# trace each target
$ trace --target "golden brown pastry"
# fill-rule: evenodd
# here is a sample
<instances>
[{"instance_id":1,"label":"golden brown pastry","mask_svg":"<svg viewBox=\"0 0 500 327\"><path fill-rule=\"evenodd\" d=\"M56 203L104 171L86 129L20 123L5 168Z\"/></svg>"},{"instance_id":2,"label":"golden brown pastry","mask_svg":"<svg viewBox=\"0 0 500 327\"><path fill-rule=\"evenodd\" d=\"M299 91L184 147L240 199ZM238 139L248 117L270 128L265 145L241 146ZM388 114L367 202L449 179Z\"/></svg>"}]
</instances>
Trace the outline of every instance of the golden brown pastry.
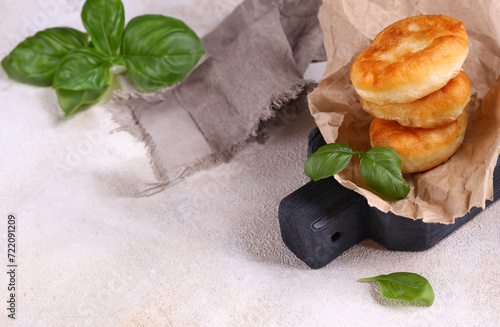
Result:
<instances>
[{"instance_id":1,"label":"golden brown pastry","mask_svg":"<svg viewBox=\"0 0 500 327\"><path fill-rule=\"evenodd\" d=\"M429 129L406 127L401 125L395 121L374 118L371 123L369 132L372 147L378 146L382 146L391 148L397 152L401 158L402 165L401 169L403 173L421 172L432 168L448 160L458 149L463 141L467 125L467 114L465 109L458 119L447 125L437 128Z\"/></svg>"},{"instance_id":2,"label":"golden brown pastry","mask_svg":"<svg viewBox=\"0 0 500 327\"><path fill-rule=\"evenodd\" d=\"M368 48L361 52L353 63L350 73L351 80L358 94L366 100L381 105L389 103L406 103L414 101L440 89L459 73L462 65L468 53L468 37L462 22L452 18L440 15L421 15L404 19L389 26L379 33Z\"/></svg>"},{"instance_id":3,"label":"golden brown pastry","mask_svg":"<svg viewBox=\"0 0 500 327\"><path fill-rule=\"evenodd\" d=\"M420 99L408 103L380 105L370 102L360 96L360 103L362 108L371 115L378 118L397 121L401 125L410 127L433 128L449 124L461 115L470 99L471 87L470 83L465 73L462 70L458 75L449 81L444 87L433 93Z\"/></svg>"}]
</instances>

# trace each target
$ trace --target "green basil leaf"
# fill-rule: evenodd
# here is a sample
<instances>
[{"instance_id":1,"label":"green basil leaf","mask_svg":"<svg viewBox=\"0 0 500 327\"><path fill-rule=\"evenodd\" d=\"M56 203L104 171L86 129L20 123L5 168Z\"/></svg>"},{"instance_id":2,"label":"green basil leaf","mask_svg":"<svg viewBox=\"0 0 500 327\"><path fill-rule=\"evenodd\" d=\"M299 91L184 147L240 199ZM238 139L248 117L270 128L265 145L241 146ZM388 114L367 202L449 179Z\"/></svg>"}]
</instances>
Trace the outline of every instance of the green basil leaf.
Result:
<instances>
[{"instance_id":1,"label":"green basil leaf","mask_svg":"<svg viewBox=\"0 0 500 327\"><path fill-rule=\"evenodd\" d=\"M402 272L395 273L367 278L363 278L359 280L360 282L377 281L379 284L382 295L388 298L409 301L421 301L430 306L433 304L435 296L432 287L426 278L414 273Z\"/></svg>"},{"instance_id":2,"label":"green basil leaf","mask_svg":"<svg viewBox=\"0 0 500 327\"><path fill-rule=\"evenodd\" d=\"M69 116L73 114L80 109L87 105L97 102L105 93L108 89L110 85L106 85L99 89L93 89L76 91L61 89L56 89L57 96L59 105L64 112L65 116Z\"/></svg>"},{"instance_id":3,"label":"green basil leaf","mask_svg":"<svg viewBox=\"0 0 500 327\"><path fill-rule=\"evenodd\" d=\"M23 41L13 49L13 51L2 60L2 66L10 78L19 82L39 86L52 86L54 72L66 54L73 49L87 46L88 42L88 35L75 29L61 27L59 28L50 28L39 32Z\"/></svg>"},{"instance_id":4,"label":"green basil leaf","mask_svg":"<svg viewBox=\"0 0 500 327\"><path fill-rule=\"evenodd\" d=\"M90 48L83 48L70 51L64 58L56 70L52 86L56 89L63 89L77 91L81 90L98 89L110 84L113 75L110 70L112 63L109 58L104 58L97 50Z\"/></svg>"},{"instance_id":5,"label":"green basil leaf","mask_svg":"<svg viewBox=\"0 0 500 327\"><path fill-rule=\"evenodd\" d=\"M315 181L332 176L343 170L347 165L351 159L354 153L349 146L341 143L331 143L321 147L312 155L306 160L304 167L304 171L306 175Z\"/></svg>"},{"instance_id":6,"label":"green basil leaf","mask_svg":"<svg viewBox=\"0 0 500 327\"><path fill-rule=\"evenodd\" d=\"M204 53L204 49L198 36L185 24L177 19L160 15L144 15L136 17L129 22L125 30L123 43L120 52L130 77L140 90L148 92L166 87L180 80L193 69Z\"/></svg>"},{"instance_id":7,"label":"green basil leaf","mask_svg":"<svg viewBox=\"0 0 500 327\"><path fill-rule=\"evenodd\" d=\"M109 56L114 56L116 55L122 41L125 22L124 6L121 0L87 0L84 5L82 11L81 16L83 24L90 36L94 47Z\"/></svg>"},{"instance_id":8,"label":"green basil leaf","mask_svg":"<svg viewBox=\"0 0 500 327\"><path fill-rule=\"evenodd\" d=\"M401 161L399 155L392 149L385 147L374 147L366 152L362 158L359 166L361 173L369 187L390 199L402 199L409 193L410 187L403 177L401 170Z\"/></svg>"}]
</instances>

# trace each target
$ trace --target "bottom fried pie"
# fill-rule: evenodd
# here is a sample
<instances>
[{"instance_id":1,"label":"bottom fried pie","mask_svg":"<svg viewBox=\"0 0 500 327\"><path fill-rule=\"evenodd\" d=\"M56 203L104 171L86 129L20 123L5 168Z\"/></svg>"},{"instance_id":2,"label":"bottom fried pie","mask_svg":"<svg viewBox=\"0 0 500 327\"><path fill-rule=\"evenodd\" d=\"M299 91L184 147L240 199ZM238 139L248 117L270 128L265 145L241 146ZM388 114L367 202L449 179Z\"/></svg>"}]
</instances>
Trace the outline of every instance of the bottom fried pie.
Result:
<instances>
[{"instance_id":1,"label":"bottom fried pie","mask_svg":"<svg viewBox=\"0 0 500 327\"><path fill-rule=\"evenodd\" d=\"M467 113L464 109L462 114L454 121L447 125L441 127L429 129L409 127L402 126L397 121L386 120L378 118L374 118L371 123L369 133L372 147L379 146L389 147L396 151L400 156L402 165L400 170L404 173L422 172L431 169L448 160L459 148L463 141L467 125Z\"/></svg>"}]
</instances>

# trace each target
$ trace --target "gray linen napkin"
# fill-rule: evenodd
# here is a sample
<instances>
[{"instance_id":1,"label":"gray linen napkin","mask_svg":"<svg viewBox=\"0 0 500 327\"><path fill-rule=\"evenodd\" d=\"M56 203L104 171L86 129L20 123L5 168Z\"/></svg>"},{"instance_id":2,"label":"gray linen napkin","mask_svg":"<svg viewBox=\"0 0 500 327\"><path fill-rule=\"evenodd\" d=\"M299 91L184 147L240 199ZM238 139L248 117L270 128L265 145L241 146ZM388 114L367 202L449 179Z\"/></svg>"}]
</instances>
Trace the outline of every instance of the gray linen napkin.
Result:
<instances>
[{"instance_id":1,"label":"gray linen napkin","mask_svg":"<svg viewBox=\"0 0 500 327\"><path fill-rule=\"evenodd\" d=\"M292 114L301 107L306 107L305 96L316 86L313 81L303 79L303 73L312 60L325 60L322 31L316 16L322 0L246 0L235 9L217 28L201 39L207 53L197 68L181 82L172 87L148 94L116 92L113 106L109 107L115 120L121 125L121 129L131 133L146 144L153 169L159 181L140 195L147 195L160 191L172 182L193 172L227 160L249 139L264 140L277 118ZM123 103L128 110L124 112Z\"/></svg>"}]
</instances>

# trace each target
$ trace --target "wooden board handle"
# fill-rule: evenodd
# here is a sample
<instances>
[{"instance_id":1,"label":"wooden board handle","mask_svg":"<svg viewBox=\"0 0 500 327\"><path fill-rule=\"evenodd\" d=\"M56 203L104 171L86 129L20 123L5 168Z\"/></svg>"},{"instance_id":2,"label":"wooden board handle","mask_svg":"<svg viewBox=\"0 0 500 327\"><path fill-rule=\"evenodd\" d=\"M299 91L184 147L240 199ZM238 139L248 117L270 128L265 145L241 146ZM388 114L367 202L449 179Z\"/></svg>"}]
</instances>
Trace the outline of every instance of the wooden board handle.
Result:
<instances>
[{"instance_id":1,"label":"wooden board handle","mask_svg":"<svg viewBox=\"0 0 500 327\"><path fill-rule=\"evenodd\" d=\"M309 266L315 269L322 267L351 247L368 236L368 207L365 198L350 190L343 187L333 177L315 182L310 182L288 196L281 201L278 213L282 238L287 247Z\"/></svg>"}]
</instances>

